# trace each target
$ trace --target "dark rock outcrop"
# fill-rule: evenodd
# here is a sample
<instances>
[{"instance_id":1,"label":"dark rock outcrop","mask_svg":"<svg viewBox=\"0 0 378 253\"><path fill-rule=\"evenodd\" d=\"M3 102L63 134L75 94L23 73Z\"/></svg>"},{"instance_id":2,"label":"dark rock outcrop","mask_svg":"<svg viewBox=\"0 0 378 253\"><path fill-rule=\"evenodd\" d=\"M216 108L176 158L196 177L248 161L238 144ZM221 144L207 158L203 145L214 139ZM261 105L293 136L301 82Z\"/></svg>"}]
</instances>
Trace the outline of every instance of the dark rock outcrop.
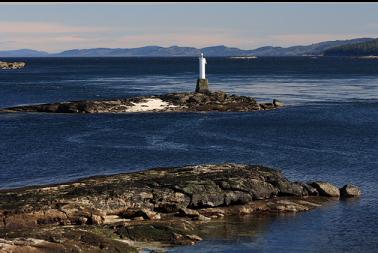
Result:
<instances>
[{"instance_id":1,"label":"dark rock outcrop","mask_svg":"<svg viewBox=\"0 0 378 253\"><path fill-rule=\"evenodd\" d=\"M280 101L276 99L273 99L273 105L276 107L280 107L284 106L283 102Z\"/></svg>"},{"instance_id":2,"label":"dark rock outcrop","mask_svg":"<svg viewBox=\"0 0 378 253\"><path fill-rule=\"evenodd\" d=\"M345 185L341 188L340 189L340 196L343 198L359 197L361 195L361 191L357 186L348 184L346 185Z\"/></svg>"},{"instance_id":3,"label":"dark rock outcrop","mask_svg":"<svg viewBox=\"0 0 378 253\"><path fill-rule=\"evenodd\" d=\"M230 95L221 91L216 92L208 92L202 93L198 92L178 93L171 93L163 95L135 97L133 98L109 100L87 100L46 104L21 106L2 109L0 112L40 112L63 113L114 113L137 112L205 112L213 111L226 112L244 112L275 109L281 107L283 104L279 102L258 104L254 98L245 96ZM150 102L155 103L155 105L147 104ZM161 105L156 107L156 104Z\"/></svg>"},{"instance_id":4,"label":"dark rock outcrop","mask_svg":"<svg viewBox=\"0 0 378 253\"><path fill-rule=\"evenodd\" d=\"M192 244L202 239L196 233L196 224L232 215L242 215L261 212L297 212L306 211L319 206L330 198L317 196L333 196L334 192L329 193L330 184L317 182L310 185L298 182L292 182L285 178L280 171L261 166L236 164L220 164L218 165L202 165L177 168L159 168L140 172L106 176L93 177L69 183L44 186L39 186L0 191L0 239L0 253L3 248L21 252L135 252L136 243L151 243L157 241L165 245L182 245Z\"/></svg>"}]
</instances>

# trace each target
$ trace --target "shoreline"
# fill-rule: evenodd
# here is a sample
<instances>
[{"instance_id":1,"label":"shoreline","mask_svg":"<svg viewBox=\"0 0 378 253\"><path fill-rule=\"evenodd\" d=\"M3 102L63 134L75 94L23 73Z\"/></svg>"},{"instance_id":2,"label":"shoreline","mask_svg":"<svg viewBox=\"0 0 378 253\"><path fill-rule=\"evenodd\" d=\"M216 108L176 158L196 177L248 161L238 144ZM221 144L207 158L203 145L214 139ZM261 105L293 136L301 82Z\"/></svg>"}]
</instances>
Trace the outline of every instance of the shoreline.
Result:
<instances>
[{"instance_id":1,"label":"shoreline","mask_svg":"<svg viewBox=\"0 0 378 253\"><path fill-rule=\"evenodd\" d=\"M258 103L254 98L246 96L230 95L222 91L208 92L204 93L194 92L170 93L162 95L139 96L139 97L113 99L91 100L84 100L53 103L27 105L11 107L0 109L0 112L34 112L57 113L138 113L142 112L146 113L167 112L210 112L214 111L223 112L246 112L277 109L283 107L283 103L275 99L270 103Z\"/></svg>"},{"instance_id":2,"label":"shoreline","mask_svg":"<svg viewBox=\"0 0 378 253\"><path fill-rule=\"evenodd\" d=\"M269 214L294 213L308 211L340 198L357 197L362 193L357 187L350 185L339 188L327 182L291 182L278 170L258 165L226 163L227 164L208 164L177 167L156 168L143 171L125 173L106 176L95 176L65 183L0 190L0 219L0 249L5 248L13 250L35 250L32 252L42 252L48 248L56 252L64 252L68 250L80 249L84 252L135 252L144 248L152 248L158 244L168 248L181 245L192 245L206 238L199 232L199 226L216 221L228 223L230 218L252 215L256 216Z\"/></svg>"}]
</instances>

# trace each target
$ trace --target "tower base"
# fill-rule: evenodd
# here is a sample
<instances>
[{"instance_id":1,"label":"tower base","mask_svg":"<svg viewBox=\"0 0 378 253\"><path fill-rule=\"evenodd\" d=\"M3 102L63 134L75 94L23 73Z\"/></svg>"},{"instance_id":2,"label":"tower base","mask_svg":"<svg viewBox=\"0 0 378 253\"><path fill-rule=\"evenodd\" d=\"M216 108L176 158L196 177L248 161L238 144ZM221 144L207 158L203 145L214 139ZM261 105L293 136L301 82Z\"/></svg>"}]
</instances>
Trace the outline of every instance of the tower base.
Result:
<instances>
[{"instance_id":1,"label":"tower base","mask_svg":"<svg viewBox=\"0 0 378 253\"><path fill-rule=\"evenodd\" d=\"M198 78L196 87L195 92L202 93L207 93L211 92L209 90L208 83L208 79L199 79Z\"/></svg>"}]
</instances>

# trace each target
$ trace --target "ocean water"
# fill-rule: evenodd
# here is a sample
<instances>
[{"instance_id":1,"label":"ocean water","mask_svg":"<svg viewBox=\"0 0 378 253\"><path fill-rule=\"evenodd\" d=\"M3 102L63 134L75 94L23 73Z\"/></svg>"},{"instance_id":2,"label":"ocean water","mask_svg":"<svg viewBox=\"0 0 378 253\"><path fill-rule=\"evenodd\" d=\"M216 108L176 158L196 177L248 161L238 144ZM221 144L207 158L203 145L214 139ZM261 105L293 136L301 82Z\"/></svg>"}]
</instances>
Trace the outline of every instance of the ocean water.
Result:
<instances>
[{"instance_id":1,"label":"ocean water","mask_svg":"<svg viewBox=\"0 0 378 253\"><path fill-rule=\"evenodd\" d=\"M207 69L211 89L255 97L260 101L270 101L274 98L282 100L287 106L280 110L245 113L175 113L95 114L91 115L26 113L0 113L0 188L11 188L29 185L62 182L93 175L111 174L162 166L179 166L191 164L228 162L262 164L281 169L289 179L305 181L318 179L333 182L340 187L349 182L361 187L363 195L360 199L333 202L321 208L309 212L292 215L235 218L232 222L221 222L203 227L202 232L208 238L195 246L173 248L170 252L376 252L378 244L378 101L378 60L343 58L324 58L294 57L287 58L230 59L226 58L209 58ZM0 107L73 100L124 97L180 91L190 91L194 89L197 76L197 58L30 58L25 60L29 66L21 70L0 72Z\"/></svg>"}]
</instances>

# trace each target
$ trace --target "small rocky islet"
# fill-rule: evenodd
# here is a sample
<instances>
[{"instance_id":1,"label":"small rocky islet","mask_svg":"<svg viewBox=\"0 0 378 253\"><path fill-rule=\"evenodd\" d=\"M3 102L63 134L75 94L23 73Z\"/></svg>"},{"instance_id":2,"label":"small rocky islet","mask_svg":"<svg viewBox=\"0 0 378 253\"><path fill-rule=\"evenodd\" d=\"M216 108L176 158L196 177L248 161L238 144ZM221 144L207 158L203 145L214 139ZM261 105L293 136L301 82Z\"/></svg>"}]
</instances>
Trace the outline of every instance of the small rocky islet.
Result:
<instances>
[{"instance_id":1,"label":"small rocky islet","mask_svg":"<svg viewBox=\"0 0 378 253\"><path fill-rule=\"evenodd\" d=\"M234 95L230 95L222 91L209 92L190 92L172 93L161 95L156 95L117 99L91 100L86 100L66 102L19 106L1 109L0 112L38 112L61 113L117 113L140 112L209 112L213 111L224 112L247 112L263 110L270 110L282 107L283 103L275 99L272 103L258 103L253 97Z\"/></svg>"},{"instance_id":2,"label":"small rocky islet","mask_svg":"<svg viewBox=\"0 0 378 253\"><path fill-rule=\"evenodd\" d=\"M3 70L11 70L24 68L26 65L26 63L24 62L6 62L0 61L0 69Z\"/></svg>"},{"instance_id":3,"label":"small rocky islet","mask_svg":"<svg viewBox=\"0 0 378 253\"><path fill-rule=\"evenodd\" d=\"M59 113L119 113L142 112L210 112L214 111L221 112L247 112L263 110L270 110L282 107L284 103L275 99L270 103L258 103L255 98L237 95L231 95L221 91L212 92L209 88L207 79L198 79L195 92L179 92L160 95L151 95L127 98L106 99L96 100L86 100L63 102L18 106L0 109L0 112L36 112ZM13 63L6 66L21 66Z\"/></svg>"},{"instance_id":4,"label":"small rocky islet","mask_svg":"<svg viewBox=\"0 0 378 253\"><path fill-rule=\"evenodd\" d=\"M33 252L38 253L55 252L137 252L142 249L164 248L179 245L191 245L206 238L199 231L199 226L217 221L227 222L229 217L250 215L254 216L274 213L296 213L310 210L341 198L357 197L361 195L360 188L348 184L340 189L331 183L318 181L312 182L291 182L279 170L257 165L226 163L188 166L171 168L159 168L136 172L105 176L96 176L67 183L44 186L35 186L0 191L0 252Z\"/></svg>"}]
</instances>

